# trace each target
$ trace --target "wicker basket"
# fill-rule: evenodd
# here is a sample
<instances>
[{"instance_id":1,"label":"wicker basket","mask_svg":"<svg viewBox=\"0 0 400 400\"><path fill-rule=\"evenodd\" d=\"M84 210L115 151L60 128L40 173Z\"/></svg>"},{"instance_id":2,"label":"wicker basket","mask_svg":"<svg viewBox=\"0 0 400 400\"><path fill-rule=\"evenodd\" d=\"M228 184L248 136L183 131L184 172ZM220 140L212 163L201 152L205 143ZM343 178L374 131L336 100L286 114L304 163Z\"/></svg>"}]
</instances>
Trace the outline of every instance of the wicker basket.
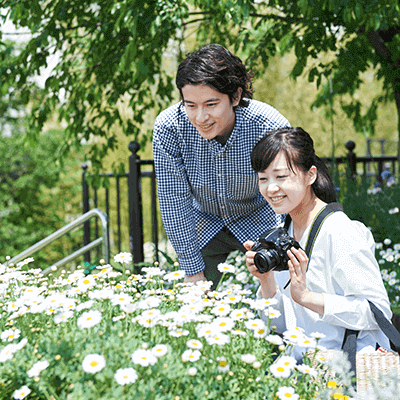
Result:
<instances>
[{"instance_id":1,"label":"wicker basket","mask_svg":"<svg viewBox=\"0 0 400 400\"><path fill-rule=\"evenodd\" d=\"M357 375L357 392L365 391L372 386L372 383L379 384L379 379L381 375L386 374L392 369L396 369L400 376L400 358L398 353L390 352L383 353L378 351L374 352L357 353L356 357ZM317 357L314 358L314 351L311 350L307 352L307 356L312 360L314 359L313 365L314 367L318 364L318 359L328 359L340 350L318 350ZM329 372L327 369L327 374L329 378Z\"/></svg>"}]
</instances>

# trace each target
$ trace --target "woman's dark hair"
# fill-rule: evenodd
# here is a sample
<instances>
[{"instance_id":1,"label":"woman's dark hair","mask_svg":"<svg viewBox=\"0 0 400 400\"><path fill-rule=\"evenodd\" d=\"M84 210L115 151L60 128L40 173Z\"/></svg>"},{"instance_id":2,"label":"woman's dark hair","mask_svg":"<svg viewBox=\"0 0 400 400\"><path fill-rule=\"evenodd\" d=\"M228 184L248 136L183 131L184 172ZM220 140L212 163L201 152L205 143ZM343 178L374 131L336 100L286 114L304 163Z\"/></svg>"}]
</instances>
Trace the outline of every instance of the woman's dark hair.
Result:
<instances>
[{"instance_id":1,"label":"woman's dark hair","mask_svg":"<svg viewBox=\"0 0 400 400\"><path fill-rule=\"evenodd\" d=\"M253 94L252 83L252 76L246 69L240 58L234 55L221 45L215 44L211 44L206 46L200 47L198 51L187 54L186 59L181 62L178 68L176 79L176 84L182 96L182 88L186 85L207 85L212 87L219 92L228 95L232 104L239 87L242 88L242 92L239 104L240 107L248 107L248 102L245 98L251 99Z\"/></svg>"},{"instance_id":2,"label":"woman's dark hair","mask_svg":"<svg viewBox=\"0 0 400 400\"><path fill-rule=\"evenodd\" d=\"M288 127L269 132L259 141L253 149L251 155L251 160L252 168L257 172L261 172L268 168L279 152L283 152L286 158L289 168L294 172L294 166L306 172L314 165L317 169L317 178L311 187L318 198L327 203L336 202L336 196L335 187L329 172L325 164L315 153L313 140L308 133L299 127L294 128Z\"/></svg>"}]
</instances>

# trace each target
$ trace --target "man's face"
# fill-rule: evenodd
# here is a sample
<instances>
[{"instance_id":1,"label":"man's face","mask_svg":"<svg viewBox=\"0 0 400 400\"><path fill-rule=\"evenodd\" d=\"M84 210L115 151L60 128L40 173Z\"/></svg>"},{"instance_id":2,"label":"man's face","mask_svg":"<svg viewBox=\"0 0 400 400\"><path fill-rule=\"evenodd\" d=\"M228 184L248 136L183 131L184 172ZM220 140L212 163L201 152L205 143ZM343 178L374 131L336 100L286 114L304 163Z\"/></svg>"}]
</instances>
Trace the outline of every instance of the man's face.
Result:
<instances>
[{"instance_id":1,"label":"man's face","mask_svg":"<svg viewBox=\"0 0 400 400\"><path fill-rule=\"evenodd\" d=\"M231 104L228 94L223 94L211 87L206 85L185 85L182 89L182 100L186 110L187 115L190 121L204 139L227 139L233 130L235 123L235 116L234 107L238 105L240 101L240 88L237 97Z\"/></svg>"}]
</instances>

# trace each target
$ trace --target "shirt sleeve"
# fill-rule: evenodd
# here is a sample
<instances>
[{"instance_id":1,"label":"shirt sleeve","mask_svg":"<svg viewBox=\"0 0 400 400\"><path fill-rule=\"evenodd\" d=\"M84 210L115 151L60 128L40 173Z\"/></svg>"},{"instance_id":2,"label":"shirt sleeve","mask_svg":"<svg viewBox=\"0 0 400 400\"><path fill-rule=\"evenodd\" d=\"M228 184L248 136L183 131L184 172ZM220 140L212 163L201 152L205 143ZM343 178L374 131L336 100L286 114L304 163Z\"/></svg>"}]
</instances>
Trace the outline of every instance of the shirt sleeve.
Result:
<instances>
[{"instance_id":1,"label":"shirt sleeve","mask_svg":"<svg viewBox=\"0 0 400 400\"><path fill-rule=\"evenodd\" d=\"M187 177L184 164L180 152L179 139L177 129L157 118L155 125L153 135L153 149L160 209L164 227L167 235L177 254L181 269L183 269L187 275L193 275L201 272L205 267L198 243L192 204L192 192Z\"/></svg>"},{"instance_id":2,"label":"shirt sleeve","mask_svg":"<svg viewBox=\"0 0 400 400\"><path fill-rule=\"evenodd\" d=\"M324 303L325 309L322 320L330 324L354 330L373 330L380 329L369 306L367 299L374 303L385 315L389 320L391 316L390 303L381 276L379 266L375 258L375 244L371 233L362 223L350 220L346 217L341 218L343 222L333 226L329 218L324 222L327 224L326 229L329 234L330 249L326 252L327 258L331 260L331 280L335 293L324 293Z\"/></svg>"}]
</instances>

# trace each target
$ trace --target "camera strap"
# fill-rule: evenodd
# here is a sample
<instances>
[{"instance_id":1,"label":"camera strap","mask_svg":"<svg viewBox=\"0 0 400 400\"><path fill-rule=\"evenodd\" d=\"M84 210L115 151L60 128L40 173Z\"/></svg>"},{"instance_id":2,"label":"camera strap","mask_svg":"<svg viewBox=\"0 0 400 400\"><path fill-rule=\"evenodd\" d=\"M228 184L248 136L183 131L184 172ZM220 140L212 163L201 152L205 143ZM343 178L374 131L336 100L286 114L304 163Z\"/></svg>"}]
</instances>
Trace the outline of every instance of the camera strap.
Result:
<instances>
[{"instance_id":1,"label":"camera strap","mask_svg":"<svg viewBox=\"0 0 400 400\"><path fill-rule=\"evenodd\" d=\"M313 220L306 244L305 252L307 256L310 260L313 247L317 236L323 223L326 219L330 215L337 211L343 211L343 206L337 202L327 204L324 208L323 207ZM289 214L288 214L285 219L284 227L288 230L291 222L291 218ZM290 283L290 278L284 287L285 290Z\"/></svg>"}]
</instances>

